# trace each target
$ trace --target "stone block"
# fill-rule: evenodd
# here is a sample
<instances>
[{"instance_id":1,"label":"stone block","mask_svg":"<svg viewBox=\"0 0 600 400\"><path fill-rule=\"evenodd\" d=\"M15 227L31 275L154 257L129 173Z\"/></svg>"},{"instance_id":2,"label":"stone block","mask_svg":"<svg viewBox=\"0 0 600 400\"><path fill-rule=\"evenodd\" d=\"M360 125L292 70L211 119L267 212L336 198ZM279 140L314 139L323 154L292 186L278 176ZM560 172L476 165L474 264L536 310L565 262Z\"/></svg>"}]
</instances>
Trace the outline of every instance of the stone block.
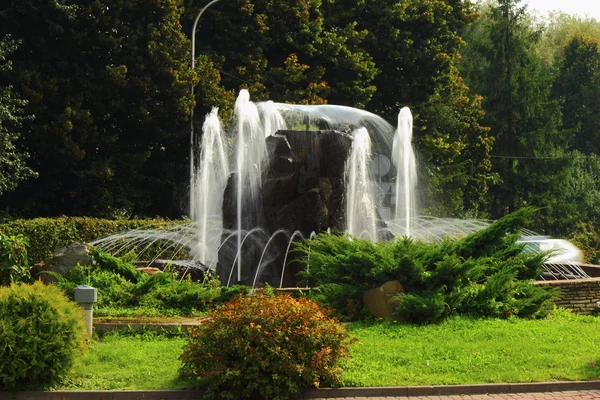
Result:
<instances>
[{"instance_id":1,"label":"stone block","mask_svg":"<svg viewBox=\"0 0 600 400\"><path fill-rule=\"evenodd\" d=\"M395 296L403 292L403 286L397 281L388 281L379 287L366 291L363 296L363 304L374 316L385 319L391 318L394 307L392 299Z\"/></svg>"}]
</instances>

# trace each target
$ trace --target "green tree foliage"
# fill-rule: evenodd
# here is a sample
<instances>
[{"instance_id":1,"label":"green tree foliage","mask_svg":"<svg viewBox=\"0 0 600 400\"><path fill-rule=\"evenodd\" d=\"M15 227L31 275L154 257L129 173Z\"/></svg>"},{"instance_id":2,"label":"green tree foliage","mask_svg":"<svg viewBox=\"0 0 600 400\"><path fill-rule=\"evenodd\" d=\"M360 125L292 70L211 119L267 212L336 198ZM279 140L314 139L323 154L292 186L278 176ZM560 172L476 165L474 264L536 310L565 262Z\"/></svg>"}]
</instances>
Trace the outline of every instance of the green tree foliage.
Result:
<instances>
[{"instance_id":1,"label":"green tree foliage","mask_svg":"<svg viewBox=\"0 0 600 400\"><path fill-rule=\"evenodd\" d=\"M391 121L395 121L399 109L404 106L415 107L427 101L435 92L437 88L451 82L451 68L456 59L462 41L458 33L470 19L471 2L435 0L419 1L408 0L399 2L390 0L382 1L364 0L359 2L338 0L325 3L325 18L332 18L336 25L355 23L358 30L369 32L362 45L368 50L380 72L372 83L378 88L367 108Z\"/></svg>"},{"instance_id":2,"label":"green tree foliage","mask_svg":"<svg viewBox=\"0 0 600 400\"><path fill-rule=\"evenodd\" d=\"M310 263L304 276L309 284L319 287L314 297L326 304L333 306L341 313L349 317L358 317L362 312L362 296L365 291L391 280L398 280L405 288L398 300L398 315L403 320L411 322L433 322L458 314L489 317L503 317L511 314L528 317L542 315L547 312L556 293L532 285L531 281L541 273L544 254L523 252L524 246L517 243L522 230L529 222L534 211L530 208L524 208L497 221L487 228L457 240L446 239L442 244L417 242L407 238L391 242L373 243L369 241L332 235L322 235L307 241L299 246L305 254L304 262Z\"/></svg>"},{"instance_id":3,"label":"green tree foliage","mask_svg":"<svg viewBox=\"0 0 600 400\"><path fill-rule=\"evenodd\" d=\"M600 97L600 41L587 36L577 35L566 45L562 57L557 61L558 67L558 74L554 87L554 95L562 102L563 112L563 127L575 132L572 147L586 154L595 153L600 153Z\"/></svg>"},{"instance_id":4,"label":"green tree foliage","mask_svg":"<svg viewBox=\"0 0 600 400\"><path fill-rule=\"evenodd\" d=\"M484 115L481 103L483 97L471 94L456 68L452 68L452 80L446 85L439 86L436 91L422 107L422 113L427 119L427 126L422 126L418 136L420 153L426 156L421 170L425 171L420 180L425 193L421 205L424 209L438 216L452 216L485 213L488 202L488 189L498 176L492 171L491 153L494 139L489 133L490 128L480 125Z\"/></svg>"},{"instance_id":5,"label":"green tree foliage","mask_svg":"<svg viewBox=\"0 0 600 400\"><path fill-rule=\"evenodd\" d=\"M220 70L224 71L222 83L228 89L247 87L255 99L262 100L269 98L275 101L314 104L323 103L327 101L354 106L365 106L376 88L370 84L377 70L369 54L359 46L366 33L356 30L352 24L328 29L320 0L297 0L284 2L271 0L236 0L217 4L205 13L197 31L197 54L210 54ZM193 0L186 3L186 25L191 27L198 11L205 3Z\"/></svg>"},{"instance_id":6,"label":"green tree foliage","mask_svg":"<svg viewBox=\"0 0 600 400\"><path fill-rule=\"evenodd\" d=\"M6 192L14 190L19 183L29 178L37 176L32 169L27 166L26 162L29 157L28 153L18 148L18 141L21 136L22 123L25 117L24 112L26 101L20 99L13 93L12 86L2 84L3 78L0 81L0 196ZM16 42L9 37L11 36L7 36L0 39L0 76L9 72L12 68L12 63L10 59L11 54L16 50L17 46Z\"/></svg>"},{"instance_id":7,"label":"green tree foliage","mask_svg":"<svg viewBox=\"0 0 600 400\"><path fill-rule=\"evenodd\" d=\"M573 14L569 14L559 11L549 13L549 17L539 22L544 27L540 41L536 47L536 51L539 57L541 57L548 66L554 64L555 60L560 57L570 41L577 35L587 36L595 39L600 40L600 21L589 17L582 17Z\"/></svg>"},{"instance_id":8,"label":"green tree foliage","mask_svg":"<svg viewBox=\"0 0 600 400\"><path fill-rule=\"evenodd\" d=\"M493 168L502 180L491 188L492 199L491 216L496 218L527 205L534 205L543 208L538 217L541 221L547 212L552 213L553 200L561 187L559 176L565 168L565 150L568 144L568 133L559 129L561 116L559 103L551 98L552 76L535 53L535 47L539 40L540 32L534 29L524 8L518 8L516 0L501 0L491 6L489 12L484 14L464 32L468 44L464 52L464 61L462 68L467 84L477 93L484 97L483 105L486 113L483 123L491 127L491 134L495 139L493 151Z\"/></svg>"},{"instance_id":9,"label":"green tree foliage","mask_svg":"<svg viewBox=\"0 0 600 400\"><path fill-rule=\"evenodd\" d=\"M190 88L194 77L189 68L189 42L180 30L179 17L181 10L176 0L158 2L77 0L69 1L27 0L5 4L0 9L0 34L11 34L23 43L15 53L12 80L28 102L28 111L36 115L36 120L25 124L24 140L32 154L31 165L42 174L35 185L25 185L8 200L8 204L37 215L82 214L101 216L119 213L180 215L181 200L185 192L187 165L184 160L189 150L187 117L191 107Z\"/></svg>"}]
</instances>

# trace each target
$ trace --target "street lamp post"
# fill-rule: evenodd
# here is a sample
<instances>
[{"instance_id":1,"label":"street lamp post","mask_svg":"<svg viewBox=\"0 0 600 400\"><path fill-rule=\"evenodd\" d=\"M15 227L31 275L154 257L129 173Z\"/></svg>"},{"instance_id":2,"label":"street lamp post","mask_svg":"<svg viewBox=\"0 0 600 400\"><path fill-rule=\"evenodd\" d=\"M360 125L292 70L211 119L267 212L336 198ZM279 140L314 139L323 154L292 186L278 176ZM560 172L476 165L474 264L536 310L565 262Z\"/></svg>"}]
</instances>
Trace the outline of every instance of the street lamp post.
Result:
<instances>
[{"instance_id":1,"label":"street lamp post","mask_svg":"<svg viewBox=\"0 0 600 400\"><path fill-rule=\"evenodd\" d=\"M194 219L196 216L194 215L195 193L195 181L194 150L194 107L192 107L190 113L190 218ZM195 67L195 36L198 23L203 13L212 5L220 1L221 0L212 0L200 10L194 22L192 32L191 67L193 71ZM191 90L192 100L194 96L194 84L192 84Z\"/></svg>"}]
</instances>

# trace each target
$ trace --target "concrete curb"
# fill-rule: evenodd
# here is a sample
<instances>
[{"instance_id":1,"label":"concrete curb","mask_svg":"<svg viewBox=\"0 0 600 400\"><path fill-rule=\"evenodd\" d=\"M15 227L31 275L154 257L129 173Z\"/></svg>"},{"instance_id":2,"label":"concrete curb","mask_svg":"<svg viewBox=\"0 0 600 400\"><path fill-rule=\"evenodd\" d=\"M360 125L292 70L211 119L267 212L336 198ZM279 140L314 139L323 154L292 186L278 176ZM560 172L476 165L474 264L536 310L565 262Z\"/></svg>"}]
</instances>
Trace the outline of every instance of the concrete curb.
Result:
<instances>
[{"instance_id":1,"label":"concrete curb","mask_svg":"<svg viewBox=\"0 0 600 400\"><path fill-rule=\"evenodd\" d=\"M526 383L510 383L466 385L428 386L374 387L368 388L336 388L308 389L298 398L302 399L315 398L390 397L427 396L434 396L519 393L538 393L576 391L600 390L600 380L592 381L558 382ZM0 400L150 400L198 400L202 399L203 392L194 390L164 390L152 391L133 390L129 391L50 391L28 392L0 392Z\"/></svg>"},{"instance_id":2,"label":"concrete curb","mask_svg":"<svg viewBox=\"0 0 600 400\"><path fill-rule=\"evenodd\" d=\"M462 385L428 386L375 387L365 388L336 388L308 389L303 394L303 398L333 398L356 397L393 397L426 396L466 395L485 394L524 393L536 393L570 391L595 390L600 390L600 381L578 381L576 382L553 382L531 383L510 383L488 384Z\"/></svg>"}]
</instances>

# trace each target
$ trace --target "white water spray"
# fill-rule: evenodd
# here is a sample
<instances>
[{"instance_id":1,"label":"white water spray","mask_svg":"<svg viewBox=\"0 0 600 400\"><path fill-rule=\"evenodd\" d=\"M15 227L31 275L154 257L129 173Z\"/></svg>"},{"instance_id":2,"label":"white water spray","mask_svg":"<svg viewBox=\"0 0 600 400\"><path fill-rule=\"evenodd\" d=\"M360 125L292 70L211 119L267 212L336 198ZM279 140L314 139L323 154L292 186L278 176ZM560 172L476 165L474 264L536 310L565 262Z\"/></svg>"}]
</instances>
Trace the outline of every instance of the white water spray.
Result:
<instances>
[{"instance_id":1,"label":"white water spray","mask_svg":"<svg viewBox=\"0 0 600 400\"><path fill-rule=\"evenodd\" d=\"M411 219L415 217L416 213L416 185L417 181L416 162L412 145L412 141L413 121L411 112L406 106L400 110L398 118L398 125L394 137L392 149L392 160L397 169L395 215L396 220L404 219L405 225L405 236L411 236Z\"/></svg>"},{"instance_id":2,"label":"white water spray","mask_svg":"<svg viewBox=\"0 0 600 400\"><path fill-rule=\"evenodd\" d=\"M244 221L253 226L260 226L262 208L260 202L260 189L262 185L262 176L264 165L266 161L266 147L259 113L256 105L249 100L249 91L241 90L235 104L234 112L237 123L237 135L236 170L237 228L239 232L252 227L244 225ZM237 282L241 281L242 258L237 256ZM241 248L241 235L238 235L237 244L238 252ZM245 217L241 214L245 212Z\"/></svg>"},{"instance_id":3,"label":"white water spray","mask_svg":"<svg viewBox=\"0 0 600 400\"><path fill-rule=\"evenodd\" d=\"M364 236L366 231L368 237L377 238L376 219L376 209L375 196L373 190L373 180L371 176L369 167L371 159L371 140L368 132L366 128L359 128L353 132L353 141L350 156L346 163L347 184L346 191L346 208L347 232L351 235L358 237Z\"/></svg>"},{"instance_id":4,"label":"white water spray","mask_svg":"<svg viewBox=\"0 0 600 400\"><path fill-rule=\"evenodd\" d=\"M192 250L195 258L207 266L220 244L214 240L215 235L219 235L222 230L222 203L223 195L229 174L229 168L223 140L223 134L217 108L213 108L210 114L208 114L203 125L203 133L200 156L200 168L192 185L193 197L197 200L191 205L193 218L197 224L198 241Z\"/></svg>"}]
</instances>

